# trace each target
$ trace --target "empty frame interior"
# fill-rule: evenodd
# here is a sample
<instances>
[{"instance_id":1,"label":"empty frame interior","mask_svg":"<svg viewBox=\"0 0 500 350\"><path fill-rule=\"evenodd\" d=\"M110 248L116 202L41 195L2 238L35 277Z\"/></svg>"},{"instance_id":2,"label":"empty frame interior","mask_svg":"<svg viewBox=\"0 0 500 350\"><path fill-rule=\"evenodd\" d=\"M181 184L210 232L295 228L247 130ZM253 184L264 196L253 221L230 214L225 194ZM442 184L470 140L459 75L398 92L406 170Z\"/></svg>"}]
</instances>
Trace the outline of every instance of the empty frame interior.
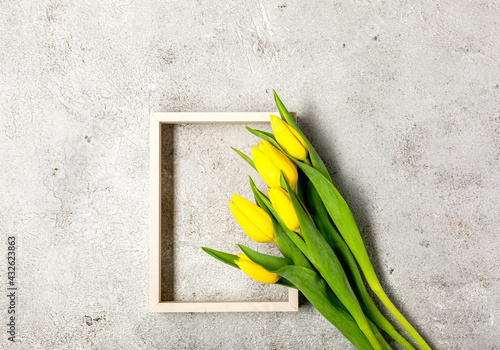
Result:
<instances>
[{"instance_id":1,"label":"empty frame interior","mask_svg":"<svg viewBox=\"0 0 500 350\"><path fill-rule=\"evenodd\" d=\"M297 311L298 291L275 285L265 285L252 280L242 272L215 259L201 250L203 246L239 255L240 249L233 244L238 243L264 253L279 255L278 249L272 244L259 244L251 241L239 227L230 214L227 203L233 192L251 200L253 196L248 183L249 174L263 191L266 187L256 172L229 147L234 147L249 155L250 147L261 141L245 129L245 125L271 132L268 113L152 113L151 118L151 274L150 307L152 312L228 312L263 311Z\"/></svg>"}]
</instances>

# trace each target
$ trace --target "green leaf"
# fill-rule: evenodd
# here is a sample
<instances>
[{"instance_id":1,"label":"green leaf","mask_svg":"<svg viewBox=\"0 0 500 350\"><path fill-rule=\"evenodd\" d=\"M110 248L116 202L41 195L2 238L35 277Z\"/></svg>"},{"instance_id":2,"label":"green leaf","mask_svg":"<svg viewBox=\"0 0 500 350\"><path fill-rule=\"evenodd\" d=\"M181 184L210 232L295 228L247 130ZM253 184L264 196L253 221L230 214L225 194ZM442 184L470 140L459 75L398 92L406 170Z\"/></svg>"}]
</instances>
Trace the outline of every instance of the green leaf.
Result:
<instances>
[{"instance_id":1,"label":"green leaf","mask_svg":"<svg viewBox=\"0 0 500 350\"><path fill-rule=\"evenodd\" d=\"M269 133L264 131L258 130L253 129L247 126L245 128L253 134L262 139L267 141L277 148L282 151L281 147L279 145L276 141L273 135Z\"/></svg>"},{"instance_id":2,"label":"green leaf","mask_svg":"<svg viewBox=\"0 0 500 350\"><path fill-rule=\"evenodd\" d=\"M368 284L372 290L396 319L412 337L422 349L431 349L425 341L394 305L387 296L382 288L373 268L362 239L352 214L347 204L330 180L324 177L319 171L308 165L290 158L293 161L301 168L313 184L335 225L350 249L363 273Z\"/></svg>"},{"instance_id":3,"label":"green leaf","mask_svg":"<svg viewBox=\"0 0 500 350\"><path fill-rule=\"evenodd\" d=\"M291 260L291 264L303 267L313 270L313 268L307 259L302 252L297 246L290 238L278 222L275 219L273 222L273 226L277 243L284 256ZM292 232L296 236L297 236L298 240L302 242L301 238L296 235L296 234Z\"/></svg>"},{"instance_id":4,"label":"green leaf","mask_svg":"<svg viewBox=\"0 0 500 350\"><path fill-rule=\"evenodd\" d=\"M256 187L251 177L249 177L250 181L250 185L254 195L257 204L268 213L273 223L273 228L277 244L284 257L289 260L292 264L312 269L313 269L309 262L302 252L290 238L289 235L297 236L296 233L289 230L284 226L289 232L287 235L280 223L276 220L275 213L273 214L270 209L274 210L268 198L260 191ZM303 242L300 237L296 237L299 241Z\"/></svg>"},{"instance_id":5,"label":"green leaf","mask_svg":"<svg viewBox=\"0 0 500 350\"><path fill-rule=\"evenodd\" d=\"M306 175L315 187L326 209L355 258L371 287L372 283L379 284L360 234L351 212L347 204L333 184L318 171L312 167L304 163L296 161L291 158L300 168Z\"/></svg>"},{"instance_id":6,"label":"green leaf","mask_svg":"<svg viewBox=\"0 0 500 350\"><path fill-rule=\"evenodd\" d=\"M267 207L264 202L261 198L261 196L268 200L270 200L263 193L258 190L251 176L247 176L249 177L250 186L254 195L254 197L256 204L260 207L273 219L273 215L272 214Z\"/></svg>"},{"instance_id":7,"label":"green leaf","mask_svg":"<svg viewBox=\"0 0 500 350\"><path fill-rule=\"evenodd\" d=\"M298 167L297 172L298 170L298 179L296 188L297 192L297 194L302 203L307 207L307 186L309 182L309 180L302 171Z\"/></svg>"},{"instance_id":8,"label":"green leaf","mask_svg":"<svg viewBox=\"0 0 500 350\"><path fill-rule=\"evenodd\" d=\"M239 268L234 262L234 261L239 259L240 258L236 255L226 253L208 248L205 247L201 247L201 249L213 257L229 265L239 269Z\"/></svg>"},{"instance_id":9,"label":"green leaf","mask_svg":"<svg viewBox=\"0 0 500 350\"><path fill-rule=\"evenodd\" d=\"M273 227L275 231L275 236L283 231L293 244L294 244L295 248L299 247L299 251L303 252L306 248L305 243L300 236L296 233L288 229L277 213L269 200L263 193L256 189L255 193L265 205L272 214L272 218L274 217L273 223ZM292 259L297 255L297 261L292 260L294 264L301 266L309 265L306 258L304 261L301 257L300 259L300 254L294 253L297 250L291 250L289 258L288 253L283 253L286 258ZM303 263L298 262L303 261Z\"/></svg>"},{"instance_id":10,"label":"green leaf","mask_svg":"<svg viewBox=\"0 0 500 350\"><path fill-rule=\"evenodd\" d=\"M309 249L304 253L318 271L325 279L332 290L342 303L347 308L358 324L360 328L370 341L375 349L381 349L380 345L373 334L361 307L352 289L339 260L323 236L318 230L299 202L297 197L286 181L283 173L281 171L281 183L285 185L285 189L288 193L300 224L302 234Z\"/></svg>"},{"instance_id":11,"label":"green leaf","mask_svg":"<svg viewBox=\"0 0 500 350\"><path fill-rule=\"evenodd\" d=\"M237 153L246 161L256 170L255 164L254 163L252 159L240 151L235 148L231 147L231 149L232 149Z\"/></svg>"},{"instance_id":12,"label":"green leaf","mask_svg":"<svg viewBox=\"0 0 500 350\"><path fill-rule=\"evenodd\" d=\"M334 251L339 259L358 298L365 312L376 324L379 327L387 333L407 350L414 350L414 347L399 334L388 320L383 315L373 301L366 288L355 259L347 245L338 232L331 221L330 217L318 193L312 183L308 184L308 199L310 212L318 228Z\"/></svg>"},{"instance_id":13,"label":"green leaf","mask_svg":"<svg viewBox=\"0 0 500 350\"><path fill-rule=\"evenodd\" d=\"M263 134L272 139L275 140L274 134L270 132L268 132L261 130L255 130L261 133L262 134Z\"/></svg>"},{"instance_id":14,"label":"green leaf","mask_svg":"<svg viewBox=\"0 0 500 350\"><path fill-rule=\"evenodd\" d=\"M314 271L298 266L286 266L274 272L285 278L295 285L306 297L317 310L327 319L355 346L361 350L369 350L373 348L351 315L340 302L327 286L325 282Z\"/></svg>"},{"instance_id":15,"label":"green leaf","mask_svg":"<svg viewBox=\"0 0 500 350\"><path fill-rule=\"evenodd\" d=\"M230 254L214 250L206 247L202 247L202 250L217 259L225 263L238 269L240 268L233 262L240 258L236 255ZM285 278L281 277L275 284L285 286L285 287L297 289L293 284ZM281 267L281 264L272 264L267 267ZM261 265L263 268L267 268L265 266ZM257 262L251 258L252 261ZM259 254L261 253L253 252ZM276 256L272 258L277 258ZM286 260L282 258L277 259L281 259ZM248 249L250 248L245 248Z\"/></svg>"},{"instance_id":16,"label":"green leaf","mask_svg":"<svg viewBox=\"0 0 500 350\"><path fill-rule=\"evenodd\" d=\"M289 265L288 261L283 258L265 254L260 253L253 250L242 245L238 244L237 245L248 258L265 269L269 271L273 271L279 269L284 266Z\"/></svg>"},{"instance_id":17,"label":"green leaf","mask_svg":"<svg viewBox=\"0 0 500 350\"><path fill-rule=\"evenodd\" d=\"M285 287L297 289L297 287L292 283L286 279L285 278L281 278L274 284L280 285Z\"/></svg>"},{"instance_id":18,"label":"green leaf","mask_svg":"<svg viewBox=\"0 0 500 350\"><path fill-rule=\"evenodd\" d=\"M292 157L288 157L299 166L307 175L317 189L329 213L344 239L353 253L371 289L394 316L408 332L422 349L427 350L431 349L425 341L397 309L392 303L383 290L373 268L360 235L349 208L343 199L333 185L332 180L323 162L312 145L302 132L285 107L273 89L276 104L282 118L295 130L302 136L308 148L313 170L323 177L323 180L318 177L316 183L311 177L311 172L307 173L305 169L308 165L299 161ZM323 190L320 183L325 181L332 186L324 191ZM338 205L340 210L336 213L336 205Z\"/></svg>"},{"instance_id":19,"label":"green leaf","mask_svg":"<svg viewBox=\"0 0 500 350\"><path fill-rule=\"evenodd\" d=\"M300 129L295 121L291 116L273 88L273 91L276 105L280 114L281 118L285 120L291 127L301 135L305 142L307 146L309 151L309 155L311 159L312 166L316 169L327 178L331 180L330 176L326 167L322 160L312 145Z\"/></svg>"}]
</instances>

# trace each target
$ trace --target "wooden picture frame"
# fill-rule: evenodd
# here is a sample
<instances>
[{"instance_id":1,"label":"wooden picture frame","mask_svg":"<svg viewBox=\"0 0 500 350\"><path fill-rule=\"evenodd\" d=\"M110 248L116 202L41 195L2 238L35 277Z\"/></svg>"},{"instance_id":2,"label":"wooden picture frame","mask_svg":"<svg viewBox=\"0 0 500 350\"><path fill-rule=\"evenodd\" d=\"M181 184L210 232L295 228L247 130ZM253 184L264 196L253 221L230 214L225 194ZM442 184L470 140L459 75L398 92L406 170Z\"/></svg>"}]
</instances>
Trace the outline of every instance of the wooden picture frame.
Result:
<instances>
[{"instance_id":1,"label":"wooden picture frame","mask_svg":"<svg viewBox=\"0 0 500 350\"><path fill-rule=\"evenodd\" d=\"M288 300L280 301L212 301L189 302L173 301L161 301L161 189L161 166L162 156L161 152L162 124L203 123L269 123L269 115L277 112L211 112L175 113L153 112L150 116L150 234L150 285L149 302L150 312L161 313L196 312L291 312L298 311L298 290L289 287ZM291 113L294 118L296 113Z\"/></svg>"}]
</instances>

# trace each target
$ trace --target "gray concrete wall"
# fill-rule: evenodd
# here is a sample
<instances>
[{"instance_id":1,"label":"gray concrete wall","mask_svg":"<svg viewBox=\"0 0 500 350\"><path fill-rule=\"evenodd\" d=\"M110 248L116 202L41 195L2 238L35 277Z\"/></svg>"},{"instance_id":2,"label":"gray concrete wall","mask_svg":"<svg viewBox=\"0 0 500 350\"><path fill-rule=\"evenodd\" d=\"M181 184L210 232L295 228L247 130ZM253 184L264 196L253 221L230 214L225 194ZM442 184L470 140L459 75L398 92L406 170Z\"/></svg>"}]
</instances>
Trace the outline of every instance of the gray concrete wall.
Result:
<instances>
[{"instance_id":1,"label":"gray concrete wall","mask_svg":"<svg viewBox=\"0 0 500 350\"><path fill-rule=\"evenodd\" d=\"M360 1L335 2L247 1L17 1L0 1L0 224L2 257L7 255L7 235L17 236L18 322L16 346L9 345L5 330L1 328L0 348L39 349L349 349L349 343L303 299L298 314L193 314L161 315L148 313L149 147L149 111L260 111L273 109L272 88L277 90L290 110L297 111L305 131L327 163L336 184L352 208L382 283L401 310L436 349L500 349L499 330L500 118L500 3L496 1L444 1L440 2ZM226 228L232 225L228 210L221 210L208 227L198 227L196 232L216 230L218 221ZM230 198L226 183L219 193L213 188L210 200ZM0 297L1 325L7 323L7 297ZM220 264L220 275L237 278L238 272ZM2 258L0 281L3 287L7 280L6 260ZM207 172L202 178L213 185L216 175ZM200 264L210 263L207 256L193 255ZM209 163L219 172L223 164ZM205 275L206 282L221 277ZM204 163L192 162L193 169Z\"/></svg>"}]
</instances>

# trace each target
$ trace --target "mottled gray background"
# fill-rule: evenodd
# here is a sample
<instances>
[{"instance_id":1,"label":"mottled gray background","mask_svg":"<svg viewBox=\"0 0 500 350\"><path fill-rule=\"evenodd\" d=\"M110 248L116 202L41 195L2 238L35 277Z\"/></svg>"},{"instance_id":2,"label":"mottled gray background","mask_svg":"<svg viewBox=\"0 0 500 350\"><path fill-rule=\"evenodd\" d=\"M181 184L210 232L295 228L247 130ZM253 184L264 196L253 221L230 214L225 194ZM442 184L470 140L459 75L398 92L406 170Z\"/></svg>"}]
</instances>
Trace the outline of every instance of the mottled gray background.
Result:
<instances>
[{"instance_id":1,"label":"mottled gray background","mask_svg":"<svg viewBox=\"0 0 500 350\"><path fill-rule=\"evenodd\" d=\"M11 347L2 328L0 348L41 349L350 349L349 343L303 299L299 313L259 314L148 314L149 214L149 111L263 111L273 109L272 88L276 88L291 111L297 111L305 131L325 160L341 193L351 205L382 283L405 315L436 349L499 349L500 299L499 281L500 137L500 5L499 1L342 1L245 1L24 1L4 0L0 2L0 221L2 256L6 257L6 236L18 236L18 343ZM7 298L0 297L1 325L6 323ZM230 195L212 190L205 194L225 201ZM6 283L5 258L1 258L0 284ZM204 170L203 161L193 158L192 170ZM197 178L212 184L215 176L209 172ZM230 220L228 210L218 212L220 223ZM200 265L209 261L199 255ZM206 166L221 167L216 161ZM215 227L198 227L209 232Z\"/></svg>"}]
</instances>

